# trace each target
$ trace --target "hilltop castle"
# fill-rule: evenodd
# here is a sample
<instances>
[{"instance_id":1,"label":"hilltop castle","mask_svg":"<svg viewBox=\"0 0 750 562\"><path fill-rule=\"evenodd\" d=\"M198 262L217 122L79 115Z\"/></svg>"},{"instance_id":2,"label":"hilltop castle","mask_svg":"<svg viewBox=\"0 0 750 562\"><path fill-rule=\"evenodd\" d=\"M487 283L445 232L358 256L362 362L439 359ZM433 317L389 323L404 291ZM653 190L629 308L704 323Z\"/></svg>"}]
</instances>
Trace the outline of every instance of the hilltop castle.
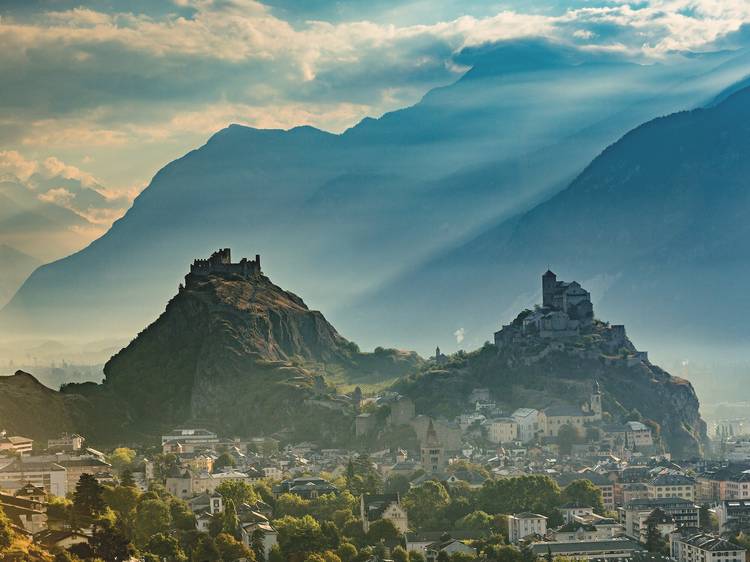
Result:
<instances>
[{"instance_id":1,"label":"hilltop castle","mask_svg":"<svg viewBox=\"0 0 750 562\"><path fill-rule=\"evenodd\" d=\"M202 277L217 273L222 274L231 274L249 278L261 275L260 255L256 255L254 260L250 260L243 258L237 263L232 263L231 258L231 251L228 247L216 251L207 259L195 259L190 268L190 272L185 276L186 285L191 278Z\"/></svg>"},{"instance_id":2,"label":"hilltop castle","mask_svg":"<svg viewBox=\"0 0 750 562\"><path fill-rule=\"evenodd\" d=\"M579 335L581 327L590 326L594 317L590 294L576 281L570 282L558 281L556 275L549 270L542 275L542 306L523 314L512 324L503 326L501 330L494 334L495 343L500 347L512 338L519 330L523 333L534 333L543 338L553 338Z\"/></svg>"}]
</instances>

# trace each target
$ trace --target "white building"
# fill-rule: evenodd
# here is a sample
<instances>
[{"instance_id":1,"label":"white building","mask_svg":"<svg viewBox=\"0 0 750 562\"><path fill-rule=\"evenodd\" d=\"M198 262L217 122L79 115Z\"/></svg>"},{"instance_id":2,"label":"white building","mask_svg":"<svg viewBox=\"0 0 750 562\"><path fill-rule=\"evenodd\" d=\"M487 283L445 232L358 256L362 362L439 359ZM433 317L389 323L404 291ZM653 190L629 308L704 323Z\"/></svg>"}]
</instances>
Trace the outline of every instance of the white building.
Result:
<instances>
[{"instance_id":1,"label":"white building","mask_svg":"<svg viewBox=\"0 0 750 562\"><path fill-rule=\"evenodd\" d=\"M695 501L695 481L693 478L679 474L663 474L646 483L649 499L671 498L674 497L691 501Z\"/></svg>"},{"instance_id":2,"label":"white building","mask_svg":"<svg viewBox=\"0 0 750 562\"><path fill-rule=\"evenodd\" d=\"M383 494L371 495L363 494L360 498L360 514L364 533L368 532L371 524L378 520L387 519L391 521L401 534L408 532L408 518L406 509L400 503L399 494Z\"/></svg>"},{"instance_id":3,"label":"white building","mask_svg":"<svg viewBox=\"0 0 750 562\"><path fill-rule=\"evenodd\" d=\"M516 544L521 540L532 535L538 535L543 536L547 530L547 517L537 514L526 512L521 513L508 516L509 539L512 544Z\"/></svg>"},{"instance_id":4,"label":"white building","mask_svg":"<svg viewBox=\"0 0 750 562\"><path fill-rule=\"evenodd\" d=\"M32 439L20 436L9 436L5 430L0 430L0 452L9 451L23 455L27 455L31 454L33 447L33 441Z\"/></svg>"},{"instance_id":5,"label":"white building","mask_svg":"<svg viewBox=\"0 0 750 562\"><path fill-rule=\"evenodd\" d=\"M29 483L37 487L44 488L48 494L59 497L65 497L69 490L68 483L68 473L65 467L53 462L29 462L22 458L18 458L0 469L0 487L10 491L14 491Z\"/></svg>"},{"instance_id":6,"label":"white building","mask_svg":"<svg viewBox=\"0 0 750 562\"><path fill-rule=\"evenodd\" d=\"M680 562L745 562L746 549L717 536L708 534L700 533L685 537L675 532L670 537L670 543L671 557Z\"/></svg>"},{"instance_id":7,"label":"white building","mask_svg":"<svg viewBox=\"0 0 750 562\"><path fill-rule=\"evenodd\" d=\"M538 434L543 433L546 427L546 422L544 413L532 408L520 408L513 412L512 417L518 425L518 439L525 443L533 441Z\"/></svg>"}]
</instances>

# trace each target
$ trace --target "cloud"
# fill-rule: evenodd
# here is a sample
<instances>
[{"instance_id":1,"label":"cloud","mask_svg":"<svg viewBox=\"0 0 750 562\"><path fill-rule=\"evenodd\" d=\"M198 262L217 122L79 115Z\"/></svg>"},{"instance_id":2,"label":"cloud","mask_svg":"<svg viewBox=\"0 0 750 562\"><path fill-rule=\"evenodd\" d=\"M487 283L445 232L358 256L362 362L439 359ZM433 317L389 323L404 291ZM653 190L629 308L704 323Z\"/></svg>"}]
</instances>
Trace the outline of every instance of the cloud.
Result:
<instances>
[{"instance_id":1,"label":"cloud","mask_svg":"<svg viewBox=\"0 0 750 562\"><path fill-rule=\"evenodd\" d=\"M0 175L9 175L26 182L36 171L38 166L36 162L27 159L17 151L13 150L7 151L0 151Z\"/></svg>"},{"instance_id":2,"label":"cloud","mask_svg":"<svg viewBox=\"0 0 750 562\"><path fill-rule=\"evenodd\" d=\"M465 337L465 329L463 328L458 328L453 334L456 340L457 344L461 344L464 341Z\"/></svg>"}]
</instances>

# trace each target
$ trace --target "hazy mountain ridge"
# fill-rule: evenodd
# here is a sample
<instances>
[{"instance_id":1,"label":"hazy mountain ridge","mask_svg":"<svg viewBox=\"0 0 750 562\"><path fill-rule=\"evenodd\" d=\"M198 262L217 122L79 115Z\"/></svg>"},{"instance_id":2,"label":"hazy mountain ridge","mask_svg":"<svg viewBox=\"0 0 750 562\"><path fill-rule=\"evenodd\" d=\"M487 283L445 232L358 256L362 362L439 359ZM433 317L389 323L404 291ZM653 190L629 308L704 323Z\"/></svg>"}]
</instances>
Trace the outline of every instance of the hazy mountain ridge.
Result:
<instances>
[{"instance_id":1,"label":"hazy mountain ridge","mask_svg":"<svg viewBox=\"0 0 750 562\"><path fill-rule=\"evenodd\" d=\"M646 118L704 101L737 78L739 69L712 74L722 61L737 58L740 69L747 61L737 54L663 67L638 66L580 53L561 55L557 46L531 43L519 46L502 46L466 57L475 67L453 86L437 89L413 107L365 121L339 136L304 127L283 131L261 131L235 125L215 134L205 146L162 168L123 219L83 251L38 269L0 316L0 328L5 337L54 337L74 324L82 336L130 336L162 307L188 260L224 243L244 251L257 248L271 259L275 276L282 284L298 286L318 308L325 308L344 330L371 346L390 334L373 329L348 309L352 301L495 221L513 215L558 190L607 144ZM593 88L617 75L617 90ZM452 322L441 327L442 338L456 329ZM402 343L422 344L407 337ZM116 326L105 319L118 317Z\"/></svg>"},{"instance_id":2,"label":"hazy mountain ridge","mask_svg":"<svg viewBox=\"0 0 750 562\"><path fill-rule=\"evenodd\" d=\"M744 285L748 274L746 242L749 227L744 219L750 209L747 181L750 168L746 155L750 149L750 88L734 93L717 105L658 118L637 128L603 151L565 190L526 213L500 224L383 289L378 295L357 310L379 326L391 322L395 313L408 317L419 312L424 327L445 324L473 326L476 331L467 335L472 346L488 338L501 321L506 322L520 294L524 303L533 303L537 292L535 277L549 266L600 290L591 292L602 315L628 325L640 341L652 341L680 352L695 353L697 345L714 346L723 354L725 344L742 345L748 340L739 311L750 305ZM427 342L439 338L439 332L428 328L419 332ZM408 323L392 334L396 339L415 327ZM455 300L457 285L463 297Z\"/></svg>"}]
</instances>

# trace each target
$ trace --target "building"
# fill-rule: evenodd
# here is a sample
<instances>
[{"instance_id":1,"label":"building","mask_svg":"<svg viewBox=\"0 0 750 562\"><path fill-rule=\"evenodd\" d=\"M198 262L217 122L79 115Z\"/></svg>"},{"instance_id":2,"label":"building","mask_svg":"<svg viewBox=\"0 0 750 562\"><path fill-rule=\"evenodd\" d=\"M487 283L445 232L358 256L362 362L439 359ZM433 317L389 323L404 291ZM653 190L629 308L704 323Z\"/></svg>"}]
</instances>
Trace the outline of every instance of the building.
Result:
<instances>
[{"instance_id":1,"label":"building","mask_svg":"<svg viewBox=\"0 0 750 562\"><path fill-rule=\"evenodd\" d=\"M315 477L300 477L291 480L287 480L274 487L274 493L278 496L284 493L289 493L297 495L305 499L313 499L326 494L339 494L339 489L323 478Z\"/></svg>"},{"instance_id":2,"label":"building","mask_svg":"<svg viewBox=\"0 0 750 562\"><path fill-rule=\"evenodd\" d=\"M589 515L593 515L593 508L590 506L583 506L576 503L569 503L561 506L558 509L563 517L563 520L567 523L574 521L576 517Z\"/></svg>"},{"instance_id":3,"label":"building","mask_svg":"<svg viewBox=\"0 0 750 562\"><path fill-rule=\"evenodd\" d=\"M355 417L355 436L364 436L368 434L374 430L376 426L376 417L369 413L361 413Z\"/></svg>"},{"instance_id":4,"label":"building","mask_svg":"<svg viewBox=\"0 0 750 562\"><path fill-rule=\"evenodd\" d=\"M34 534L47 529L47 503L28 499L15 495L0 493L0 507L12 524L19 528L23 529L30 534Z\"/></svg>"},{"instance_id":5,"label":"building","mask_svg":"<svg viewBox=\"0 0 750 562\"><path fill-rule=\"evenodd\" d=\"M191 266L189 274L185 278L186 285L189 285L193 278L197 278L204 277L211 274L223 274L236 275L249 278L261 275L261 269L260 256L256 254L255 260L250 260L243 258L237 263L231 262L231 251L228 247L216 251L207 259L196 259Z\"/></svg>"},{"instance_id":6,"label":"building","mask_svg":"<svg viewBox=\"0 0 750 562\"><path fill-rule=\"evenodd\" d=\"M410 398L403 396L399 396L398 398L389 404L390 412L387 421L389 425L397 426L406 425L414 418L416 414L414 402Z\"/></svg>"},{"instance_id":7,"label":"building","mask_svg":"<svg viewBox=\"0 0 750 562\"><path fill-rule=\"evenodd\" d=\"M518 426L518 440L524 443L528 443L536 439L536 437L544 434L546 427L546 419L544 413L532 408L519 408L513 412L512 417L516 422Z\"/></svg>"},{"instance_id":8,"label":"building","mask_svg":"<svg viewBox=\"0 0 750 562\"><path fill-rule=\"evenodd\" d=\"M77 434L62 433L60 437L53 439L49 439L47 442L47 451L59 451L74 452L82 450L85 439L81 436Z\"/></svg>"},{"instance_id":9,"label":"building","mask_svg":"<svg viewBox=\"0 0 750 562\"><path fill-rule=\"evenodd\" d=\"M745 562L746 550L738 545L714 535L700 533L684 536L679 533L673 533L670 537L670 549L672 558L679 562Z\"/></svg>"},{"instance_id":10,"label":"building","mask_svg":"<svg viewBox=\"0 0 750 562\"><path fill-rule=\"evenodd\" d=\"M699 527L699 508L694 502L675 497L655 499L643 499L635 500L620 508L620 521L625 523L625 531L628 536L637 539L642 535L648 516L657 508L673 517L676 528L694 529Z\"/></svg>"},{"instance_id":11,"label":"building","mask_svg":"<svg viewBox=\"0 0 750 562\"><path fill-rule=\"evenodd\" d=\"M164 452L194 452L198 448L207 448L212 449L219 441L218 435L208 430L200 428L179 428L171 431L167 434L161 436L161 441L163 449L167 445L171 445L170 450ZM174 451L173 449L176 444L180 444L182 451Z\"/></svg>"},{"instance_id":12,"label":"building","mask_svg":"<svg viewBox=\"0 0 750 562\"><path fill-rule=\"evenodd\" d=\"M649 498L654 499L675 497L691 501L695 501L695 481L693 478L679 474L663 474L646 483Z\"/></svg>"},{"instance_id":13,"label":"building","mask_svg":"<svg viewBox=\"0 0 750 562\"><path fill-rule=\"evenodd\" d=\"M653 526L659 532L661 536L665 537L678 530L673 516L664 512L661 508L656 508L645 518L640 526L640 535L639 539L641 543L646 544L648 539L648 529Z\"/></svg>"},{"instance_id":14,"label":"building","mask_svg":"<svg viewBox=\"0 0 750 562\"><path fill-rule=\"evenodd\" d=\"M513 418L498 418L487 421L484 425L487 429L487 437L489 441L496 444L509 443L518 440L519 437L518 432L518 422Z\"/></svg>"},{"instance_id":15,"label":"building","mask_svg":"<svg viewBox=\"0 0 750 562\"><path fill-rule=\"evenodd\" d=\"M710 503L735 499L750 499L750 472L745 465L730 465L730 466L702 473L696 479L696 496L699 501Z\"/></svg>"},{"instance_id":16,"label":"building","mask_svg":"<svg viewBox=\"0 0 750 562\"><path fill-rule=\"evenodd\" d=\"M547 517L542 515L528 512L521 513L508 516L508 521L509 539L512 544L516 544L527 537L532 536L544 536L547 531Z\"/></svg>"},{"instance_id":17,"label":"building","mask_svg":"<svg viewBox=\"0 0 750 562\"><path fill-rule=\"evenodd\" d=\"M723 500L716 506L715 510L719 526L719 532L722 533L729 531L732 527L743 528L750 526L750 500Z\"/></svg>"},{"instance_id":18,"label":"building","mask_svg":"<svg viewBox=\"0 0 750 562\"><path fill-rule=\"evenodd\" d=\"M637 421L629 421L624 424L625 426L625 446L628 448L640 448L653 446L653 439L651 431L645 424Z\"/></svg>"},{"instance_id":19,"label":"building","mask_svg":"<svg viewBox=\"0 0 750 562\"><path fill-rule=\"evenodd\" d=\"M421 444L420 453L421 466L427 475L442 475L447 466L447 457L444 448L438 437L432 421L430 418L425 441Z\"/></svg>"},{"instance_id":20,"label":"building","mask_svg":"<svg viewBox=\"0 0 750 562\"><path fill-rule=\"evenodd\" d=\"M0 433L0 453L8 452L23 455L30 455L33 448L33 441L32 439L20 436L9 436L5 430L1 430Z\"/></svg>"},{"instance_id":21,"label":"building","mask_svg":"<svg viewBox=\"0 0 750 562\"><path fill-rule=\"evenodd\" d=\"M360 515L362 522L364 533L368 532L371 524L377 520L386 519L390 520L401 534L408 532L408 516L406 510L400 503L400 499L398 494L385 494L369 495L363 494L360 498Z\"/></svg>"},{"instance_id":22,"label":"building","mask_svg":"<svg viewBox=\"0 0 750 562\"><path fill-rule=\"evenodd\" d=\"M445 553L449 558L455 554L463 554L472 557L476 556L476 550L458 539L448 538L444 540L430 544L425 548L426 558L426 562L436 562L440 554Z\"/></svg>"},{"instance_id":23,"label":"building","mask_svg":"<svg viewBox=\"0 0 750 562\"><path fill-rule=\"evenodd\" d=\"M15 459L10 463L0 469L0 487L11 491L21 489L25 484L30 483L37 487L43 488L48 494L59 497L65 497L69 490L66 468L56 463L48 461L32 461L25 457Z\"/></svg>"},{"instance_id":24,"label":"building","mask_svg":"<svg viewBox=\"0 0 750 562\"><path fill-rule=\"evenodd\" d=\"M630 560L638 553L643 551L643 547L636 541L626 538L611 538L613 539L590 541L553 542L538 542L531 545L532 552L538 558L542 558L551 553L554 558L560 557L570 560L610 560L615 562Z\"/></svg>"},{"instance_id":25,"label":"building","mask_svg":"<svg viewBox=\"0 0 750 562\"><path fill-rule=\"evenodd\" d=\"M247 505L244 503L238 511L238 515L240 520L241 540L248 548L253 548L256 538L260 536L263 547L263 554L264 560L268 560L271 549L278 543L278 532L272 525L267 516L257 511L250 509L246 509Z\"/></svg>"}]
</instances>

